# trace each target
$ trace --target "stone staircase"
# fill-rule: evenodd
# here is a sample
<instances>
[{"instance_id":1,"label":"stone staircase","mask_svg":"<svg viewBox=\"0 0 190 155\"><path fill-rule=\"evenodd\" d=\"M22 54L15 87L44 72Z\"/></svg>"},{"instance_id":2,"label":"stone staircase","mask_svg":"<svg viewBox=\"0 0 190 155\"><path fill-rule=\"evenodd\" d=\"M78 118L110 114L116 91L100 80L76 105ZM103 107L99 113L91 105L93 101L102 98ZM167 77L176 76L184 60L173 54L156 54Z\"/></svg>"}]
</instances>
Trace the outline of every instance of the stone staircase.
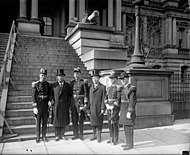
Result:
<instances>
[{"instance_id":1,"label":"stone staircase","mask_svg":"<svg viewBox=\"0 0 190 155\"><path fill-rule=\"evenodd\" d=\"M7 106L6 107L6 118L13 131L21 136L31 135L35 138L35 120L33 115L31 93L31 83L39 79L39 71L42 67L46 68L48 72L47 81L52 82L56 81L56 72L57 68L64 68L66 76L65 79L69 83L73 78L73 68L79 66L83 74L83 78L90 80L90 76L87 71L80 59L72 47L64 39L58 38L26 36L22 35L18 35L17 38L18 46L16 46L14 53L16 58L18 62L13 61L11 73L11 77L15 85L16 89L11 85L9 86ZM53 133L54 129L51 124L48 132ZM85 122L85 129L89 128L90 125L89 122ZM7 128L8 127L4 127L4 134L8 134L9 132ZM71 124L67 130L72 131Z\"/></svg>"},{"instance_id":2,"label":"stone staircase","mask_svg":"<svg viewBox=\"0 0 190 155\"><path fill-rule=\"evenodd\" d=\"M6 49L8 41L9 35L8 33L0 33L0 66L2 66L3 62L4 56Z\"/></svg>"}]
</instances>

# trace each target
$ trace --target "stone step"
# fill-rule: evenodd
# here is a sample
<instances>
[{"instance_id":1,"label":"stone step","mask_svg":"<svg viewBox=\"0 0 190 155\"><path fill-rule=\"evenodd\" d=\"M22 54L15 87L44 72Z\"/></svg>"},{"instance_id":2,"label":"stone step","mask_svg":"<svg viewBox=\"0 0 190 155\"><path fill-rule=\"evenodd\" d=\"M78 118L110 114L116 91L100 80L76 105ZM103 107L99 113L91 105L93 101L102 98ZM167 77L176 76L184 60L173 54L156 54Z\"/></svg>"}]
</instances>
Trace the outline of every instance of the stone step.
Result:
<instances>
[{"instance_id":1,"label":"stone step","mask_svg":"<svg viewBox=\"0 0 190 155\"><path fill-rule=\"evenodd\" d=\"M8 93L8 97L13 96L23 96L21 95L26 96L30 96L32 92L32 90L30 89L26 90L9 90ZM17 80L15 83L15 85L17 81L18 82ZM29 83L30 84L33 82ZM21 80L20 82L22 82ZM23 80L23 82L24 82L24 81Z\"/></svg>"},{"instance_id":2,"label":"stone step","mask_svg":"<svg viewBox=\"0 0 190 155\"><path fill-rule=\"evenodd\" d=\"M14 131L12 132L20 135L31 134L35 134L35 124L31 125L25 125L11 126L11 130ZM92 128L89 121L85 121L84 124L84 131L87 130L93 129ZM49 125L47 126L49 126L47 130L48 130L48 134L50 132L54 132L54 128L52 124L48 123ZM67 126L66 131L69 132L67 131L72 131L72 123L69 123L71 124ZM107 128L108 126L107 120L105 120L104 123L103 128ZM6 128L4 128L4 134L6 134L10 133L8 129Z\"/></svg>"},{"instance_id":3,"label":"stone step","mask_svg":"<svg viewBox=\"0 0 190 155\"><path fill-rule=\"evenodd\" d=\"M13 126L24 125L28 125L35 124L36 120L35 120L34 116L27 116L23 117L16 117L6 118L7 121L9 125Z\"/></svg>"},{"instance_id":4,"label":"stone step","mask_svg":"<svg viewBox=\"0 0 190 155\"><path fill-rule=\"evenodd\" d=\"M8 102L12 103L19 102L31 102L32 100L32 96L9 96L8 98Z\"/></svg>"},{"instance_id":5,"label":"stone step","mask_svg":"<svg viewBox=\"0 0 190 155\"><path fill-rule=\"evenodd\" d=\"M6 110L6 114L5 115L7 118L12 117L20 117L33 116L34 114L32 109L18 109L14 110Z\"/></svg>"},{"instance_id":6,"label":"stone step","mask_svg":"<svg viewBox=\"0 0 190 155\"><path fill-rule=\"evenodd\" d=\"M11 103L7 103L6 110L12 110L25 109L32 109L32 102L13 102Z\"/></svg>"},{"instance_id":7,"label":"stone step","mask_svg":"<svg viewBox=\"0 0 190 155\"><path fill-rule=\"evenodd\" d=\"M2 143L15 142L19 142L29 140L35 140L36 138L36 134L27 134L23 135L19 135L11 138L5 138L1 140ZM49 141L54 141L55 139L55 133L53 132L48 132L46 135ZM88 129L90 130L84 130L84 139L86 139L86 135L92 134L93 133L92 129ZM66 137L70 139L73 135L73 131L66 131L65 134ZM109 131L109 129L107 128L103 128L102 133L105 134L103 133L108 133ZM2 137L10 136L9 133L8 134L4 134L4 136ZM122 128L119 129L122 130Z\"/></svg>"}]
</instances>

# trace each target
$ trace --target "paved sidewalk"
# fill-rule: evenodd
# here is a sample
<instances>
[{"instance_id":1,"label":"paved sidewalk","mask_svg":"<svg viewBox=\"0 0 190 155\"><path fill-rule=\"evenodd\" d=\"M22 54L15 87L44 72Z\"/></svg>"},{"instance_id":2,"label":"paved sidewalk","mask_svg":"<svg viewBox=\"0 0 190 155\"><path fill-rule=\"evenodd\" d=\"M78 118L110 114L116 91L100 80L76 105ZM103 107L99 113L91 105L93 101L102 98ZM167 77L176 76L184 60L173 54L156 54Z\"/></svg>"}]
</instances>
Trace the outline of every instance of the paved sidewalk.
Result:
<instances>
[{"instance_id":1,"label":"paved sidewalk","mask_svg":"<svg viewBox=\"0 0 190 155\"><path fill-rule=\"evenodd\" d=\"M31 140L18 142L0 143L0 148L1 154L182 154L182 151L190 151L190 119L186 119L184 120L179 120L175 122L173 126L168 126L152 128L141 129L135 130L134 135L134 149L126 151L123 151L122 145L124 144L125 140L124 132L122 129L120 132L120 140L118 145L114 146L106 143L110 134L104 132L102 135L102 142L98 143L95 141L89 141L92 135L90 134L84 136L85 140L84 141L78 140L80 139L75 140L71 140L71 136L69 136L67 141L63 140L56 142L54 138L49 139L50 141L46 143L41 141L38 145L35 140Z\"/></svg>"}]
</instances>

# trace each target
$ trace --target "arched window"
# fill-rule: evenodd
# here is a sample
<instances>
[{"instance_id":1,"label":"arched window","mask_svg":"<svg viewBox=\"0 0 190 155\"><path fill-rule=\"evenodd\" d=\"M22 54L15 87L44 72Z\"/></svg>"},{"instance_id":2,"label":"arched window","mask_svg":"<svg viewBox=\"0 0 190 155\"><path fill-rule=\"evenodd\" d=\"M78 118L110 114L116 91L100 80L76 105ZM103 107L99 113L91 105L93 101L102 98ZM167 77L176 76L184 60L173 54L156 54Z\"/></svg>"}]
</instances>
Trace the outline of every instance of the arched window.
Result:
<instances>
[{"instance_id":1,"label":"arched window","mask_svg":"<svg viewBox=\"0 0 190 155\"><path fill-rule=\"evenodd\" d=\"M186 65L182 66L181 67L181 82L185 82L186 80L185 81L187 73L187 69L190 68Z\"/></svg>"},{"instance_id":2,"label":"arched window","mask_svg":"<svg viewBox=\"0 0 190 155\"><path fill-rule=\"evenodd\" d=\"M52 36L52 19L49 17L43 17L44 25L44 35L51 36Z\"/></svg>"}]
</instances>

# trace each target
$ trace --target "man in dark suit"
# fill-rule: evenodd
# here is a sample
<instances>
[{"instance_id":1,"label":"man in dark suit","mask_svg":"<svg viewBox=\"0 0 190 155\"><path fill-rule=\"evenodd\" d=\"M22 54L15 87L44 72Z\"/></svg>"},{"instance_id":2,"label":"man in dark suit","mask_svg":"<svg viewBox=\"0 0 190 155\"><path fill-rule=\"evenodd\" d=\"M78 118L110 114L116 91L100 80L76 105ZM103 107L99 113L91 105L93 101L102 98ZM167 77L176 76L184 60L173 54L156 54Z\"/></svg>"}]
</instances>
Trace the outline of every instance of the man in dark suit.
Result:
<instances>
[{"instance_id":1,"label":"man in dark suit","mask_svg":"<svg viewBox=\"0 0 190 155\"><path fill-rule=\"evenodd\" d=\"M117 74L115 73L111 73L109 77L111 80L111 86L107 87L106 90L106 102L105 100L107 111L108 120L110 135L110 140L107 142L113 144L113 145L117 145L118 144L119 134L119 128L118 124L119 120L120 102L121 98L120 92L120 88L116 85L117 80Z\"/></svg>"},{"instance_id":2,"label":"man in dark suit","mask_svg":"<svg viewBox=\"0 0 190 155\"><path fill-rule=\"evenodd\" d=\"M97 142L100 143L101 141L101 135L103 124L103 119L105 108L105 102L104 104L106 89L104 85L103 85L99 82L100 78L100 76L98 70L93 70L91 76L92 76L92 80L93 84L90 86L89 93L89 106L91 115L90 116L90 122L93 129L93 136L90 140L92 141L97 139Z\"/></svg>"},{"instance_id":3,"label":"man in dark suit","mask_svg":"<svg viewBox=\"0 0 190 155\"><path fill-rule=\"evenodd\" d=\"M33 82L32 85L32 93L33 109L36 120L36 132L37 136L36 141L38 144L40 141L40 131L41 121L42 123L42 140L47 142L48 141L46 137L47 124L48 116L48 107L49 109L48 102L50 105L50 101L49 103L51 97L50 94L51 87L50 82L49 84L46 80L47 72L47 70L46 70L42 68L40 71L39 78L40 78L39 81Z\"/></svg>"},{"instance_id":4,"label":"man in dark suit","mask_svg":"<svg viewBox=\"0 0 190 155\"><path fill-rule=\"evenodd\" d=\"M124 150L127 150L132 149L134 144L133 139L133 125L135 124L135 120L136 116L135 114L136 98L136 87L130 84L129 81L129 74L125 73L127 72L122 72L120 76L121 81L123 85L121 92L121 109L120 113L119 124L123 125L124 127L125 134L126 138L126 145L122 145L124 146Z\"/></svg>"},{"instance_id":5,"label":"man in dark suit","mask_svg":"<svg viewBox=\"0 0 190 155\"><path fill-rule=\"evenodd\" d=\"M52 120L53 118L53 124L55 128L55 131L56 141L63 138L63 135L65 140L66 140L66 137L64 135L66 126L68 126L70 122L69 110L72 94L72 90L70 86L71 85L64 81L65 74L64 73L64 69L58 69L57 72L57 82L52 84L52 101L53 111L53 115Z\"/></svg>"},{"instance_id":6,"label":"man in dark suit","mask_svg":"<svg viewBox=\"0 0 190 155\"><path fill-rule=\"evenodd\" d=\"M74 136L70 139L74 140L78 138L81 138L79 139L83 140L83 126L85 118L85 111L84 111L88 103L87 96L88 98L88 87L87 82L83 79L81 77L81 71L79 67L75 68L74 69L74 80L70 81L72 82L70 83L73 91L73 96L71 104L71 114L72 118L73 130ZM78 136L78 127L79 125L79 130L80 134Z\"/></svg>"}]
</instances>

